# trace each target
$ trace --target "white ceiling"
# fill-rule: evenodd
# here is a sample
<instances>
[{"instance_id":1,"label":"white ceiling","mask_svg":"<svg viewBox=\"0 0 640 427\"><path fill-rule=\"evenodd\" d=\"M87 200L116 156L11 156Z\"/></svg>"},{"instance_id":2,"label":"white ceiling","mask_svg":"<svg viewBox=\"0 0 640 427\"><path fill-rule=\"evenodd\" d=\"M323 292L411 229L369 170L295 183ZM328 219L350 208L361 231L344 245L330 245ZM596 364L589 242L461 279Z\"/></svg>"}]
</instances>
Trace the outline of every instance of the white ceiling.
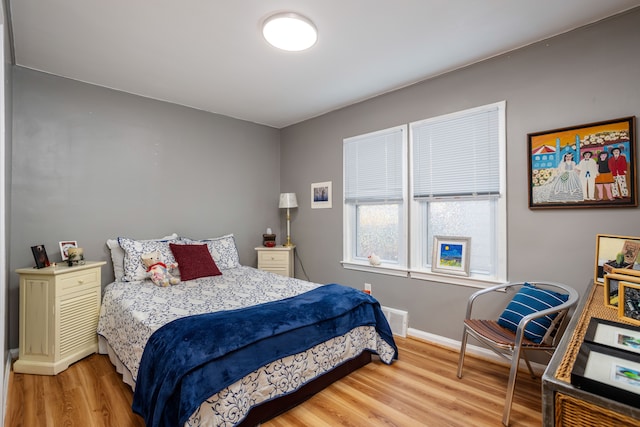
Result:
<instances>
[{"instance_id":1,"label":"white ceiling","mask_svg":"<svg viewBox=\"0 0 640 427\"><path fill-rule=\"evenodd\" d=\"M281 128L375 96L582 26L640 5L639 0L237 0L9 0L16 64L21 66L94 84L271 126ZM319 31L319 41L307 52L283 52L273 48L261 38L260 24L267 16L279 11L295 11L312 19Z\"/></svg>"}]
</instances>

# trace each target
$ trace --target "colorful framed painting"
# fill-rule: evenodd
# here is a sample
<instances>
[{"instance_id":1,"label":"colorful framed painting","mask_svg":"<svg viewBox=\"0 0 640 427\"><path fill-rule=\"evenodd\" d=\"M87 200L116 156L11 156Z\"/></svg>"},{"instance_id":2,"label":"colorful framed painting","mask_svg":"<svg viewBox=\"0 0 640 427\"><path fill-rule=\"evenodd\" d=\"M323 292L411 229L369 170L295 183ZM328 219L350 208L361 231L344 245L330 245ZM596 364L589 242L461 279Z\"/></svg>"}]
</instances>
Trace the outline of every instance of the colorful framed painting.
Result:
<instances>
[{"instance_id":1,"label":"colorful framed painting","mask_svg":"<svg viewBox=\"0 0 640 427\"><path fill-rule=\"evenodd\" d=\"M470 244L470 237L456 237L434 236L432 263L431 268L432 272L458 275L469 276Z\"/></svg>"},{"instance_id":2,"label":"colorful framed painting","mask_svg":"<svg viewBox=\"0 0 640 427\"><path fill-rule=\"evenodd\" d=\"M635 116L528 134L528 161L529 209L560 208L638 207L636 177L635 128Z\"/></svg>"},{"instance_id":3,"label":"colorful framed painting","mask_svg":"<svg viewBox=\"0 0 640 427\"><path fill-rule=\"evenodd\" d=\"M596 251L594 277L594 282L604 284L604 275L615 272L620 274L631 275L637 274L632 270L640 270L640 237L597 234L596 239ZM630 270L623 273L622 270Z\"/></svg>"}]
</instances>

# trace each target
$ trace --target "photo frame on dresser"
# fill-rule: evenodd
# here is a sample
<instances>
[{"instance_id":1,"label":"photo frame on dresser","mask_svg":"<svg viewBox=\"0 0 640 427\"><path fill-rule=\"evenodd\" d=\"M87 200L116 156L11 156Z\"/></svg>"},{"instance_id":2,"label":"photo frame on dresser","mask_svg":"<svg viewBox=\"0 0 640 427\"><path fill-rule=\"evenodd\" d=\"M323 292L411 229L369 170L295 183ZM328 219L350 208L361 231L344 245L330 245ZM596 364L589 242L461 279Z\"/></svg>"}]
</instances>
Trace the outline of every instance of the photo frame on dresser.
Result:
<instances>
[{"instance_id":1,"label":"photo frame on dresser","mask_svg":"<svg viewBox=\"0 0 640 427\"><path fill-rule=\"evenodd\" d=\"M45 268L50 266L50 264L46 250L44 245L40 244L41 245L32 246L31 249L36 265L37 269Z\"/></svg>"},{"instance_id":2,"label":"photo frame on dresser","mask_svg":"<svg viewBox=\"0 0 640 427\"><path fill-rule=\"evenodd\" d=\"M59 242L60 251L61 253L61 257L62 261L67 261L69 257L68 252L69 248L77 248L79 244L75 241L67 240L68 241L63 241Z\"/></svg>"}]
</instances>

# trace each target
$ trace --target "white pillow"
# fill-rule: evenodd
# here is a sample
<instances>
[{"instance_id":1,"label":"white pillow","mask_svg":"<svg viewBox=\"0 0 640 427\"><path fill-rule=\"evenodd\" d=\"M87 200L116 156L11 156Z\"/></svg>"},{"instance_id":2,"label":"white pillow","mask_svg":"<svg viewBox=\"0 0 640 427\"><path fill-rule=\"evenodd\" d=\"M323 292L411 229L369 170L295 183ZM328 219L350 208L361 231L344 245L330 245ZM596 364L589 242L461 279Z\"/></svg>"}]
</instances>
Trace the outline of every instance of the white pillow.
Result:
<instances>
[{"instance_id":1,"label":"white pillow","mask_svg":"<svg viewBox=\"0 0 640 427\"><path fill-rule=\"evenodd\" d=\"M125 253L124 262L124 270L123 281L139 281L147 279L147 269L141 258L143 254L156 251L160 252L160 258L164 263L168 265L176 262L169 245L171 243L180 243L180 240L167 240L139 241L127 238L119 237L118 241Z\"/></svg>"},{"instance_id":2,"label":"white pillow","mask_svg":"<svg viewBox=\"0 0 640 427\"><path fill-rule=\"evenodd\" d=\"M240 267L239 257L233 234L229 234L220 237L197 240L183 238L182 241L188 243L202 243L207 244L208 249L218 268L221 269L228 269Z\"/></svg>"},{"instance_id":3,"label":"white pillow","mask_svg":"<svg viewBox=\"0 0 640 427\"><path fill-rule=\"evenodd\" d=\"M124 274L124 262L125 252L122 248L118 242L118 238L113 239L107 239L106 244L110 250L111 257L114 271L115 281L122 281ZM159 238L155 239L143 240L144 241L153 241L174 240L178 239L178 235L174 232L173 234Z\"/></svg>"}]
</instances>

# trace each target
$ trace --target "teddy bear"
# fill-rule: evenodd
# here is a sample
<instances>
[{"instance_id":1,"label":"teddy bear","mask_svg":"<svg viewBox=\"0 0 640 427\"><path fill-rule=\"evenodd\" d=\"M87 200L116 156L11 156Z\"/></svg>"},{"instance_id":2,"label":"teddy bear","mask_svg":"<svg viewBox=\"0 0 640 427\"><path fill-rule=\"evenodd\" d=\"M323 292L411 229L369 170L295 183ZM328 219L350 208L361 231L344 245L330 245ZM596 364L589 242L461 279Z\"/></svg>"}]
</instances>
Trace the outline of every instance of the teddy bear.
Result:
<instances>
[{"instance_id":1,"label":"teddy bear","mask_svg":"<svg viewBox=\"0 0 640 427\"><path fill-rule=\"evenodd\" d=\"M147 274L155 285L165 287L180 283L180 279L173 276L170 272L171 269L177 268L177 263L170 263L168 266L160 260L160 251L155 251L142 255L141 258L143 263L147 268Z\"/></svg>"}]
</instances>

